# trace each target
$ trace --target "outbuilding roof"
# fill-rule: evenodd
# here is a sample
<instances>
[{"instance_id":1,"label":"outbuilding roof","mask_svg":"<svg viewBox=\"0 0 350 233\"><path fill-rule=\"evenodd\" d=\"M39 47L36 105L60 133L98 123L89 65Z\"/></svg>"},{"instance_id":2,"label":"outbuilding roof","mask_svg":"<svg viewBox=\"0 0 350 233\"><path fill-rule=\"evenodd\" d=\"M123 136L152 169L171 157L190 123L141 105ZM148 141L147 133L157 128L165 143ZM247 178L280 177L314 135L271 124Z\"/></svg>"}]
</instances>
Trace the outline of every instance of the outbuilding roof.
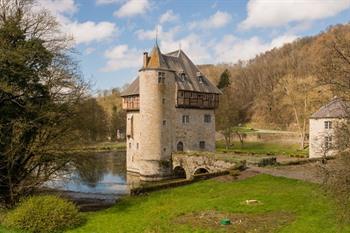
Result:
<instances>
[{"instance_id":1,"label":"outbuilding roof","mask_svg":"<svg viewBox=\"0 0 350 233\"><path fill-rule=\"evenodd\" d=\"M221 94L221 91L206 78L182 50L177 50L166 54L162 54L157 44L153 49L147 63L146 67L142 67L145 69L149 68L154 69L158 68L171 70L171 71L175 72L175 77L178 90L191 91L195 92L208 93ZM139 78L137 77L133 82L122 94L122 96L137 95L139 94Z\"/></svg>"},{"instance_id":2,"label":"outbuilding roof","mask_svg":"<svg viewBox=\"0 0 350 233\"><path fill-rule=\"evenodd\" d=\"M345 101L341 98L334 98L327 104L321 107L318 111L313 114L312 114L310 118L314 119L327 118L345 118L349 116L350 110L350 103Z\"/></svg>"}]
</instances>

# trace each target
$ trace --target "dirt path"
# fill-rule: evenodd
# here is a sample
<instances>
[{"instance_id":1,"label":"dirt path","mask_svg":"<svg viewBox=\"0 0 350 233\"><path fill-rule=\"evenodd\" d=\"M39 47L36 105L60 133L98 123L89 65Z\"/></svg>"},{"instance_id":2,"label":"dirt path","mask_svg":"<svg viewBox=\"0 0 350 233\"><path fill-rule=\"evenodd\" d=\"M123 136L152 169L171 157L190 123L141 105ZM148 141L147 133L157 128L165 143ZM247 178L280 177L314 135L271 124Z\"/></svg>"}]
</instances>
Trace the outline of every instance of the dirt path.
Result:
<instances>
[{"instance_id":1,"label":"dirt path","mask_svg":"<svg viewBox=\"0 0 350 233\"><path fill-rule=\"evenodd\" d=\"M239 175L234 177L230 175L218 177L214 179L216 179L223 182L227 181L242 180L255 176L259 174L267 174L279 177L283 177L311 182L314 183L321 183L322 179L319 170L319 162L314 162L300 165L278 166L260 167L254 166L250 166L245 170L239 173ZM332 166L334 162L329 160L328 165Z\"/></svg>"},{"instance_id":2,"label":"dirt path","mask_svg":"<svg viewBox=\"0 0 350 233\"><path fill-rule=\"evenodd\" d=\"M322 179L319 172L318 163L306 163L308 164L298 165L283 166L271 167L251 167L247 169L255 172L267 174L268 174L279 177L284 177L288 178L301 180L310 182L315 183L321 183Z\"/></svg>"}]
</instances>

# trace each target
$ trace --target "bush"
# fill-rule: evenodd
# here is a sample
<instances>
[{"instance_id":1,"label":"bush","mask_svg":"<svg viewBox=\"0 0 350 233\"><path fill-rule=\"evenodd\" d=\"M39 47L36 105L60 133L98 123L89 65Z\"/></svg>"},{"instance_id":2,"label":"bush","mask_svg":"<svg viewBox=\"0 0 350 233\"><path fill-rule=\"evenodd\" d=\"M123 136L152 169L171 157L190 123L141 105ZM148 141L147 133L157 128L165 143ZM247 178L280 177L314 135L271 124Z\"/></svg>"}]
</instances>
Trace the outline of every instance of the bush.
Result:
<instances>
[{"instance_id":1,"label":"bush","mask_svg":"<svg viewBox=\"0 0 350 233\"><path fill-rule=\"evenodd\" d=\"M77 208L74 204L59 197L45 195L47 196L36 196L28 198L23 201L14 209L7 214L3 220L3 225L7 227L38 233L49 232L58 232L75 227L81 224L83 219Z\"/></svg>"}]
</instances>

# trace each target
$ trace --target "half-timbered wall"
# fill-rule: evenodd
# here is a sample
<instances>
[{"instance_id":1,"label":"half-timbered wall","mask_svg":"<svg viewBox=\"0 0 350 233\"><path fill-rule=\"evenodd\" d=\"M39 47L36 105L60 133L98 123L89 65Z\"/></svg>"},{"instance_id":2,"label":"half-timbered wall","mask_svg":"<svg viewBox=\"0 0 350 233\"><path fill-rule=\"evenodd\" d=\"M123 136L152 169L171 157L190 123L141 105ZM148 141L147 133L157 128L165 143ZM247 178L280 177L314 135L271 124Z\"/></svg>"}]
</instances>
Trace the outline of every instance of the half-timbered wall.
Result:
<instances>
[{"instance_id":1,"label":"half-timbered wall","mask_svg":"<svg viewBox=\"0 0 350 233\"><path fill-rule=\"evenodd\" d=\"M218 94L208 93L202 93L189 91L185 91L179 90L177 94L177 107L180 108L192 108L209 109L213 109L218 107L219 103L219 96Z\"/></svg>"}]
</instances>

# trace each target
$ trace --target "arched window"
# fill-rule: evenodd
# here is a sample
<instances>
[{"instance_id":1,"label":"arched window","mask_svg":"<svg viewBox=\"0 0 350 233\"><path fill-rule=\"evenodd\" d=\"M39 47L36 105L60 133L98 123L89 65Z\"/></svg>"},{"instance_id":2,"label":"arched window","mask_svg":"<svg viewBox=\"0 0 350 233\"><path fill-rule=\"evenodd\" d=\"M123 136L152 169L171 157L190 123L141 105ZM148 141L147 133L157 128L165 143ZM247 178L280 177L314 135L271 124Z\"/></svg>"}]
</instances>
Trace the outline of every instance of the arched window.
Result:
<instances>
[{"instance_id":1,"label":"arched window","mask_svg":"<svg viewBox=\"0 0 350 233\"><path fill-rule=\"evenodd\" d=\"M184 150L183 145L183 141L182 143L181 141L177 143L177 151L183 152L182 151Z\"/></svg>"}]
</instances>

